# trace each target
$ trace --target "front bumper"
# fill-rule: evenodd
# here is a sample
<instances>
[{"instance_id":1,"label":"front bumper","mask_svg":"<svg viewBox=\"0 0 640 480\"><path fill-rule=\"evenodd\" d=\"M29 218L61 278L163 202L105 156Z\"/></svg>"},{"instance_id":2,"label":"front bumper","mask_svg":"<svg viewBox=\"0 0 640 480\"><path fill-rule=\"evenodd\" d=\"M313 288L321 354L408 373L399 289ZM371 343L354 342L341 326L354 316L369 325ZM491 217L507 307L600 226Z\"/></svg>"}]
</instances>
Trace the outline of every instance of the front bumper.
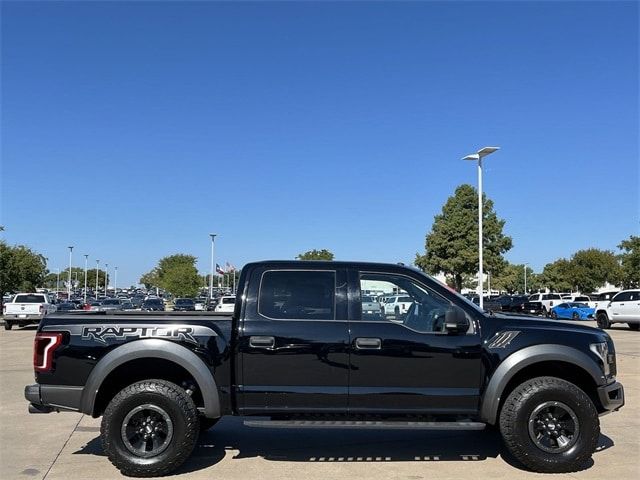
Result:
<instances>
[{"instance_id":1,"label":"front bumper","mask_svg":"<svg viewBox=\"0 0 640 480\"><path fill-rule=\"evenodd\" d=\"M616 381L608 385L602 386L597 389L600 402L604 410L603 414L619 410L624 404L624 390L623 385Z\"/></svg>"},{"instance_id":2,"label":"front bumper","mask_svg":"<svg viewBox=\"0 0 640 480\"><path fill-rule=\"evenodd\" d=\"M29 413L49 413L53 411L79 411L82 397L83 387L69 386L47 385L34 384L25 386L24 394L27 401L29 401Z\"/></svg>"}]
</instances>

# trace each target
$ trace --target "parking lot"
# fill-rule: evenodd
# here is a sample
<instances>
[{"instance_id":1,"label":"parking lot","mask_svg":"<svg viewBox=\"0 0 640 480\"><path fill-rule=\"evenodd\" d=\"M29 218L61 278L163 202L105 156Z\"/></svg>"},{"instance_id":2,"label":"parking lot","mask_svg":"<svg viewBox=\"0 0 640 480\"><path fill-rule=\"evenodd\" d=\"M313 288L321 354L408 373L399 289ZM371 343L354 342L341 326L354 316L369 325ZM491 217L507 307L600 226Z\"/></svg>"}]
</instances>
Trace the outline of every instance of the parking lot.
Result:
<instances>
[{"instance_id":1,"label":"parking lot","mask_svg":"<svg viewBox=\"0 0 640 480\"><path fill-rule=\"evenodd\" d=\"M173 477L195 479L303 479L351 478L420 479L424 478L455 479L464 477L517 479L543 475L522 470L505 452L495 431L471 432L410 431L341 429L337 430L308 430L257 428L246 427L237 418L225 418L212 430L201 436L194 455ZM111 479L122 477L102 453L99 437L100 420L74 413L29 415L23 395L24 385L33 382L32 359L32 342L35 326L11 331L0 330L0 378L1 392L0 417L0 479ZM626 405L622 411L601 418L602 435L593 463L581 472L559 476L589 479L614 478L618 479L637 478L640 474L640 418L637 407L640 396L640 335L623 325L610 330L617 348L619 380L625 385Z\"/></svg>"}]
</instances>

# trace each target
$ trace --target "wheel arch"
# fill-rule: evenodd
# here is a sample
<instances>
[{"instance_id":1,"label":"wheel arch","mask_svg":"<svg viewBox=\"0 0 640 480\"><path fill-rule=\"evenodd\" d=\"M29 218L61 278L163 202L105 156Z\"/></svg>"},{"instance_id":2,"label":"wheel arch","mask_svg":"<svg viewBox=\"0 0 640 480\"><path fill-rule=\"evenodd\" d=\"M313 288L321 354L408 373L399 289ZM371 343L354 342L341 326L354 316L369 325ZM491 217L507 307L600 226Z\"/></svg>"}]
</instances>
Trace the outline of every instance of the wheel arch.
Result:
<instances>
[{"instance_id":1,"label":"wheel arch","mask_svg":"<svg viewBox=\"0 0 640 480\"><path fill-rule=\"evenodd\" d=\"M205 417L216 418L221 415L220 403L217 385L210 370L201 358L185 347L172 341L159 339L144 339L129 342L112 350L99 361L92 371L84 387L80 404L80 411L88 415L97 416L101 413L96 411L97 400L105 383L117 369L142 360L157 360L166 365L168 363L187 372L196 384L202 397ZM150 377L163 379L165 371L159 371L158 374Z\"/></svg>"},{"instance_id":2,"label":"wheel arch","mask_svg":"<svg viewBox=\"0 0 640 480\"><path fill-rule=\"evenodd\" d=\"M500 408L506 397L512 389L526 379L538 376L553 376L564 379L575 384L583 389L592 399L598 408L599 401L596 388L605 383L605 378L597 363L584 353L574 348L566 346L553 344L530 346L515 352L502 361L492 376L484 392L481 403L480 414L481 420L490 424L495 424Z\"/></svg>"}]
</instances>

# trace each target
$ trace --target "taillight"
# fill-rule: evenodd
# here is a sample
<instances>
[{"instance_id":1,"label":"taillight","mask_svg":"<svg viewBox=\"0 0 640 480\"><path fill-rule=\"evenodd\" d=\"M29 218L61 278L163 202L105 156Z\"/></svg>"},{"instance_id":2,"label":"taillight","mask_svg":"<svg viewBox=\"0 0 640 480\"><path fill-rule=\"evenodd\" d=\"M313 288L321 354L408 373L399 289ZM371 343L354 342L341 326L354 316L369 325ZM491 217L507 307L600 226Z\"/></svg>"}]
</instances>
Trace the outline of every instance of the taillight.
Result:
<instances>
[{"instance_id":1,"label":"taillight","mask_svg":"<svg viewBox=\"0 0 640 480\"><path fill-rule=\"evenodd\" d=\"M37 372L43 372L51 370L52 368L53 353L62 342L63 334L61 333L37 333L34 340L34 353L33 360L34 370Z\"/></svg>"}]
</instances>

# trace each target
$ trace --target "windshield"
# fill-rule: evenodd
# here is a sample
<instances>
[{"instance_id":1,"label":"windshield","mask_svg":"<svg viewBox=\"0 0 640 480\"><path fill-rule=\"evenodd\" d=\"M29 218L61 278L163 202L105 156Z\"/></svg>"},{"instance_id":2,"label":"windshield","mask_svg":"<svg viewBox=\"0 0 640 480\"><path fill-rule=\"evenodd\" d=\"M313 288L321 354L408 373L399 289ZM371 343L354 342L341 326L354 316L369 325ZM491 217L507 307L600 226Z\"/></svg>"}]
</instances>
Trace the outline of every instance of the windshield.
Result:
<instances>
[{"instance_id":1,"label":"windshield","mask_svg":"<svg viewBox=\"0 0 640 480\"><path fill-rule=\"evenodd\" d=\"M570 307L579 308L589 308L588 305L587 305L583 303L569 303Z\"/></svg>"},{"instance_id":2,"label":"windshield","mask_svg":"<svg viewBox=\"0 0 640 480\"><path fill-rule=\"evenodd\" d=\"M114 299L107 299L109 300L104 300L102 304L105 305L120 305L120 300Z\"/></svg>"},{"instance_id":3,"label":"windshield","mask_svg":"<svg viewBox=\"0 0 640 480\"><path fill-rule=\"evenodd\" d=\"M149 299L144 302L145 305L157 305L162 303L162 301L158 299Z\"/></svg>"},{"instance_id":4,"label":"windshield","mask_svg":"<svg viewBox=\"0 0 640 480\"><path fill-rule=\"evenodd\" d=\"M45 296L43 295L25 294L21 294L23 295L17 295L15 298L14 303L46 303Z\"/></svg>"},{"instance_id":5,"label":"windshield","mask_svg":"<svg viewBox=\"0 0 640 480\"><path fill-rule=\"evenodd\" d=\"M222 301L223 304L231 304L235 303L235 297L226 297L228 298L223 298Z\"/></svg>"},{"instance_id":6,"label":"windshield","mask_svg":"<svg viewBox=\"0 0 640 480\"><path fill-rule=\"evenodd\" d=\"M194 301L191 299L177 299L175 303L177 304L175 305L190 305L194 304Z\"/></svg>"},{"instance_id":7,"label":"windshield","mask_svg":"<svg viewBox=\"0 0 640 480\"><path fill-rule=\"evenodd\" d=\"M374 301L373 297L369 296L363 296L362 298L362 302L365 303L373 303Z\"/></svg>"}]
</instances>

